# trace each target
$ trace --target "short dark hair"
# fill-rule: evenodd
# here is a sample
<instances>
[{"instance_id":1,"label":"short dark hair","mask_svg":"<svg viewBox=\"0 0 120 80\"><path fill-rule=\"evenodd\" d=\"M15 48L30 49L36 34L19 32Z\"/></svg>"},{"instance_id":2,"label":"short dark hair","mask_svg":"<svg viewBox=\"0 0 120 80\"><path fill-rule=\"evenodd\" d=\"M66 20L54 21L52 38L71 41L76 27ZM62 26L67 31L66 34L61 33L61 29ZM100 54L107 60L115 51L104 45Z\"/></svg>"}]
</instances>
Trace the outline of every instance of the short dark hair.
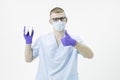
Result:
<instances>
[{"instance_id":1,"label":"short dark hair","mask_svg":"<svg viewBox=\"0 0 120 80\"><path fill-rule=\"evenodd\" d=\"M63 9L59 7L57 7L53 8L50 12L50 16L52 13L61 13L65 11Z\"/></svg>"}]
</instances>

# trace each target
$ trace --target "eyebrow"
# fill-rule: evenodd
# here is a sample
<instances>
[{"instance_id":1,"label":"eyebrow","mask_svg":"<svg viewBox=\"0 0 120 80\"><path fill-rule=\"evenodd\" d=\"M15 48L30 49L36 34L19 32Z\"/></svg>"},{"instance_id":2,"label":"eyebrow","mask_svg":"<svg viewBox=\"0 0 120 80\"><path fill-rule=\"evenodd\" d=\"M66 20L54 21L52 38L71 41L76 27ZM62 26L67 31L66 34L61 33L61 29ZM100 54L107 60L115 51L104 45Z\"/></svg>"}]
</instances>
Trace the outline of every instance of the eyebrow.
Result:
<instances>
[{"instance_id":1,"label":"eyebrow","mask_svg":"<svg viewBox=\"0 0 120 80\"><path fill-rule=\"evenodd\" d=\"M66 18L66 16L62 17L55 17L58 18ZM54 18L53 18L51 19L56 19Z\"/></svg>"}]
</instances>

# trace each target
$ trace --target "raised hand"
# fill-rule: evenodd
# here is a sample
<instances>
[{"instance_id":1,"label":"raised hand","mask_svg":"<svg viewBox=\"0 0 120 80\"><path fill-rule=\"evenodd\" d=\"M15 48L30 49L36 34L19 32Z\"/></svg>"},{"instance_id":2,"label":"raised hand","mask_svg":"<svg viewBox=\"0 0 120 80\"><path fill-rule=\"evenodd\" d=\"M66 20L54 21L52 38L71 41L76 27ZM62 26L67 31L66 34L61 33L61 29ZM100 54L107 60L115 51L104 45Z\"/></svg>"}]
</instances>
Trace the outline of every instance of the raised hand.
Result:
<instances>
[{"instance_id":1,"label":"raised hand","mask_svg":"<svg viewBox=\"0 0 120 80\"><path fill-rule=\"evenodd\" d=\"M30 33L27 29L27 33L26 31L26 27L24 25L24 32L23 30L25 41L26 39L26 44L32 44L32 39L34 34L34 30L32 29L31 35Z\"/></svg>"}]
</instances>

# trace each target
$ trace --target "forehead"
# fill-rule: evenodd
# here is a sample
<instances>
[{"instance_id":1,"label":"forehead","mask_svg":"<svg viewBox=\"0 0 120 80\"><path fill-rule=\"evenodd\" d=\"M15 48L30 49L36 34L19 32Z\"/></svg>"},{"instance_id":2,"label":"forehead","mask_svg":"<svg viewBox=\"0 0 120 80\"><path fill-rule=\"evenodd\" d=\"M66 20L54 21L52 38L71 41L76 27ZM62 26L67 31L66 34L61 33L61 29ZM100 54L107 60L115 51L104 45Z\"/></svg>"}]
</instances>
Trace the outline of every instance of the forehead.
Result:
<instances>
[{"instance_id":1,"label":"forehead","mask_svg":"<svg viewBox=\"0 0 120 80\"><path fill-rule=\"evenodd\" d=\"M61 13L52 13L50 17L53 18L65 17L65 13L63 12Z\"/></svg>"}]
</instances>

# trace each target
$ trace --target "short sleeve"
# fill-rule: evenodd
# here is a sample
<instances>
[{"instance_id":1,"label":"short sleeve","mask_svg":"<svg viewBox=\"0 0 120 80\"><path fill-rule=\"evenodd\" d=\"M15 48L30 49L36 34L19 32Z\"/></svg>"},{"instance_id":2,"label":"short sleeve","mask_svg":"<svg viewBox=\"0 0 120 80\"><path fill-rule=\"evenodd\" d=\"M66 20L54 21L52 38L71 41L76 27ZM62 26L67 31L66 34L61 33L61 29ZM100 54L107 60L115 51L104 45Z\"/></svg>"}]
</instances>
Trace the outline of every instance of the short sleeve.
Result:
<instances>
[{"instance_id":1,"label":"short sleeve","mask_svg":"<svg viewBox=\"0 0 120 80\"><path fill-rule=\"evenodd\" d=\"M39 52L40 44L40 38L38 38L35 42L33 46L32 45L32 49L33 57L36 58L39 56Z\"/></svg>"}]
</instances>

